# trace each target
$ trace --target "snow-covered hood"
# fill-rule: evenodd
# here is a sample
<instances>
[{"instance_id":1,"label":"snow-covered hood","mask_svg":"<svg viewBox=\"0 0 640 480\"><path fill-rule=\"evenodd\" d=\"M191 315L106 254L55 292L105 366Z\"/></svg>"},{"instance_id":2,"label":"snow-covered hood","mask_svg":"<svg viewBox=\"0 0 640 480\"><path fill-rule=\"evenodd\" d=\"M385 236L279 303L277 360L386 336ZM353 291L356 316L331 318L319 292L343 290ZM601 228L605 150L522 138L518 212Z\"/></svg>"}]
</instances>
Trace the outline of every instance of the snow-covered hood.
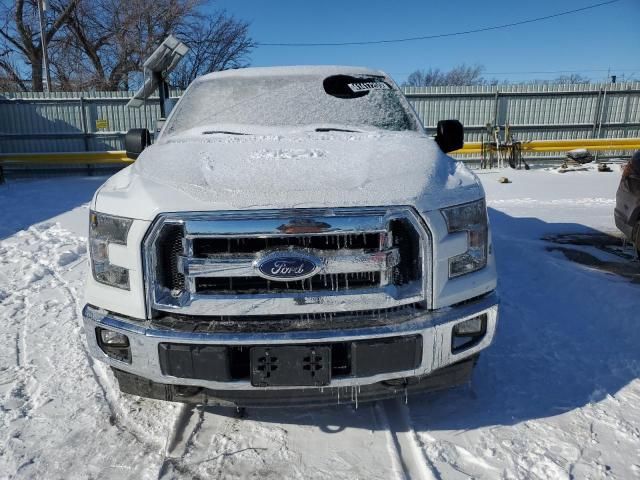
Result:
<instances>
[{"instance_id":1,"label":"snow-covered hood","mask_svg":"<svg viewBox=\"0 0 640 480\"><path fill-rule=\"evenodd\" d=\"M148 220L163 212L194 211L407 205L415 206L421 212L477 199L484 195L480 182L475 175L462 164L443 154L433 139L423 134L413 133L354 133L328 132L324 133L298 133L287 135L220 135L171 137L147 148L133 165L110 178L97 194L95 208L101 212Z\"/></svg>"}]
</instances>

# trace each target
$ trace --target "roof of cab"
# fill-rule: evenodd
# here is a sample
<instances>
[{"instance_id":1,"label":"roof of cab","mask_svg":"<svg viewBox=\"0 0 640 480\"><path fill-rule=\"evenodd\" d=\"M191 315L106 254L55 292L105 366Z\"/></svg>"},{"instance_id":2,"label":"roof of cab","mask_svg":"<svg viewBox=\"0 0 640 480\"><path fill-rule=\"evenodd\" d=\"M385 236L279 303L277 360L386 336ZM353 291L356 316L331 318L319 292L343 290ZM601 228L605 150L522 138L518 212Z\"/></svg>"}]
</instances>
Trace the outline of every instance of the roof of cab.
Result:
<instances>
[{"instance_id":1,"label":"roof of cab","mask_svg":"<svg viewBox=\"0 0 640 480\"><path fill-rule=\"evenodd\" d=\"M299 75L325 75L327 76L341 74L350 75L348 74L387 76L383 71L362 67L352 66L318 65L314 66L289 66L267 67L256 67L236 69L214 72L198 77L197 81L203 81L221 78L236 77L253 77L276 76Z\"/></svg>"}]
</instances>

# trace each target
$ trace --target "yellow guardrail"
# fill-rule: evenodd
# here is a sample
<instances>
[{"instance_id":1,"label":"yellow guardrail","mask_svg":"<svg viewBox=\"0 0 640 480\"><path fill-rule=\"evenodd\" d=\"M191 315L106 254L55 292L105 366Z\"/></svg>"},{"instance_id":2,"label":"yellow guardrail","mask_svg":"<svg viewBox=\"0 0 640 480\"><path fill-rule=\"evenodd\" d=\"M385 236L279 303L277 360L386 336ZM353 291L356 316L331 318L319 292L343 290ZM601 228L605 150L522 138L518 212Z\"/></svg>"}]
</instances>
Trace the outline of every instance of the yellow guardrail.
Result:
<instances>
[{"instance_id":1,"label":"yellow guardrail","mask_svg":"<svg viewBox=\"0 0 640 480\"><path fill-rule=\"evenodd\" d=\"M524 141L520 144L523 152L564 152L576 149L582 148L594 151L640 150L640 138L618 138L614 139L582 139L560 140L546 140ZM462 149L458 150L452 153L468 154L481 153L482 149L482 142L466 142Z\"/></svg>"},{"instance_id":2,"label":"yellow guardrail","mask_svg":"<svg viewBox=\"0 0 640 480\"><path fill-rule=\"evenodd\" d=\"M57 165L66 164L90 165L107 164L121 164L126 165L134 162L126 156L125 151L105 151L103 152L72 152L66 153L0 154L0 166L14 164ZM521 145L523 152L564 152L580 148L596 151L609 151L640 150L640 138L618 138L616 139L582 139L560 140L546 140L524 141ZM482 150L482 142L467 142L462 149L452 152L460 154L480 154Z\"/></svg>"},{"instance_id":3,"label":"yellow guardrail","mask_svg":"<svg viewBox=\"0 0 640 480\"><path fill-rule=\"evenodd\" d=\"M0 165L19 164L33 164L52 165L63 164L67 165L72 164L86 165L90 164L94 165L99 164L129 164L134 161L126 157L125 151L105 151L103 152L70 152L58 153L0 154Z\"/></svg>"}]
</instances>

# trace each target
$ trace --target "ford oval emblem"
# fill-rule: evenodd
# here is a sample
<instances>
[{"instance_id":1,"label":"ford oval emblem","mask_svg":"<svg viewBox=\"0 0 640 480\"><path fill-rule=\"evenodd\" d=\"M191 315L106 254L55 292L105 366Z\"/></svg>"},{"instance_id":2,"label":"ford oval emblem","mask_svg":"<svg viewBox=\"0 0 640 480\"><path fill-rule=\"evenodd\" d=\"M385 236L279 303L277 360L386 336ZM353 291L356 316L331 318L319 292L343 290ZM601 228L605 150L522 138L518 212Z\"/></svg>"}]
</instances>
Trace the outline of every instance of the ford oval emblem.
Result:
<instances>
[{"instance_id":1,"label":"ford oval emblem","mask_svg":"<svg viewBox=\"0 0 640 480\"><path fill-rule=\"evenodd\" d=\"M321 262L319 258L306 254L294 252L275 252L258 260L255 265L258 273L261 277L271 280L278 281L293 281L306 279L316 274L320 268Z\"/></svg>"}]
</instances>

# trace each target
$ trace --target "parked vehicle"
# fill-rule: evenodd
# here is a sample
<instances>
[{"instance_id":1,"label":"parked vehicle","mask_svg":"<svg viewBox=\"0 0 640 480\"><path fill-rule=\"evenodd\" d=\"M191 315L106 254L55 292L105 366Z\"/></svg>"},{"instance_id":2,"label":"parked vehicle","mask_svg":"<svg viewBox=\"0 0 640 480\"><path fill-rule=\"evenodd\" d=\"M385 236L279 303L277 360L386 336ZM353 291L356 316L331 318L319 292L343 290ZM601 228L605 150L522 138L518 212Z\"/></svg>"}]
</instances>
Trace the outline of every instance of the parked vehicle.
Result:
<instances>
[{"instance_id":1,"label":"parked vehicle","mask_svg":"<svg viewBox=\"0 0 640 480\"><path fill-rule=\"evenodd\" d=\"M127 153L138 161L110 178L96 193L91 205L89 242L91 266L86 286L85 329L91 355L111 366L123 392L167 400L237 406L312 405L371 400L467 383L479 353L492 342L497 322L496 272L483 188L471 171L445 154L463 146L463 126L455 120L440 121L435 139L426 134L415 112L392 80L382 72L355 67L283 67L243 69L214 73L198 78L184 93L151 146L147 130L130 130L126 140Z\"/></svg>"},{"instance_id":2,"label":"parked vehicle","mask_svg":"<svg viewBox=\"0 0 640 480\"><path fill-rule=\"evenodd\" d=\"M621 230L629 241L633 243L640 256L640 151L637 151L632 157L624 169L622 176L616 195L616 206L614 212L616 227Z\"/></svg>"}]
</instances>

